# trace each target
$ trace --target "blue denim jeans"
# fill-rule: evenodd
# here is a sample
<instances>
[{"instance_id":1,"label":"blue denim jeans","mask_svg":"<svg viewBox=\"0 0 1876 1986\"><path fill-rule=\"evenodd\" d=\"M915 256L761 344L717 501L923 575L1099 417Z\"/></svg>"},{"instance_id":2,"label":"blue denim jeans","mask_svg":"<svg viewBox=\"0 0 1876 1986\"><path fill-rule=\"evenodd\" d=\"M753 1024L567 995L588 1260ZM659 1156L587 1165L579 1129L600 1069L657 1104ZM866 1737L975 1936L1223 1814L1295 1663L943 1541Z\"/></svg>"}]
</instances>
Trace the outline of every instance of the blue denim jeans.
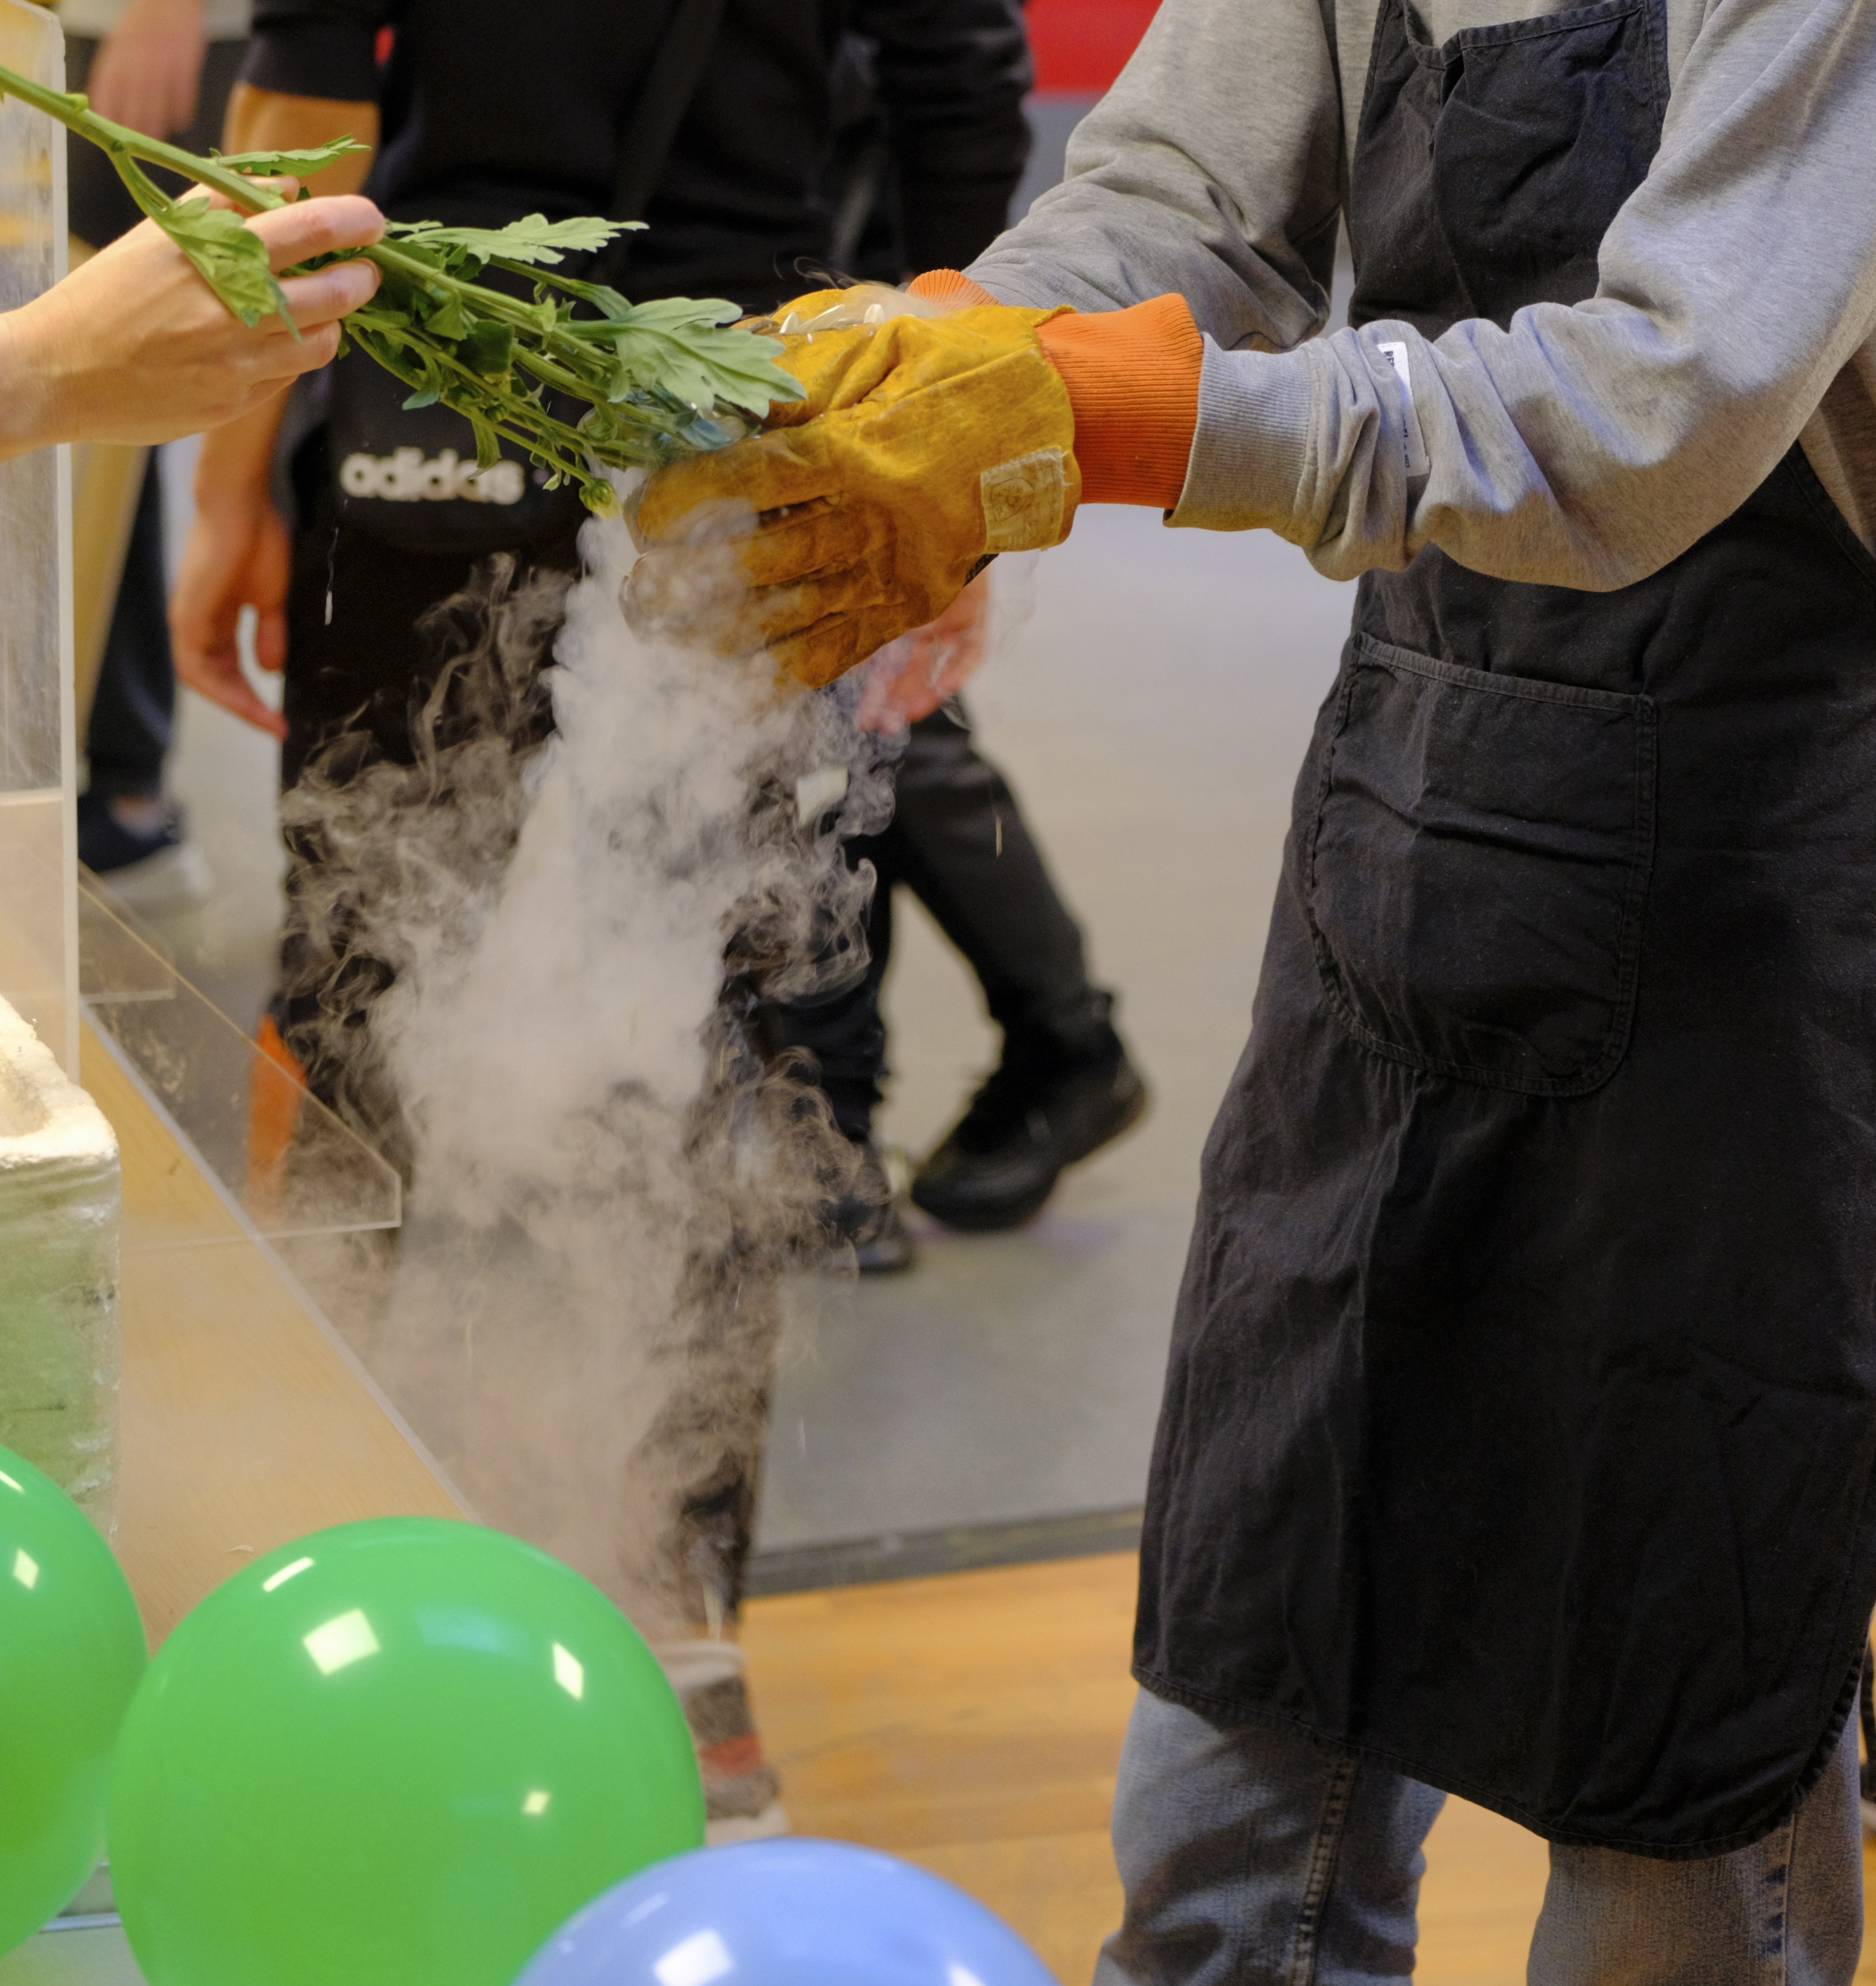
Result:
<instances>
[{"instance_id":1,"label":"blue denim jeans","mask_svg":"<svg viewBox=\"0 0 1876 1986\"><path fill-rule=\"evenodd\" d=\"M1258 1724L1228 1728L1143 1692L1137 1702L1123 1750L1113 1828L1126 1896L1125 1919L1098 1961L1094 1986L1359 1986L1412 1975L1423 1843L1445 1796L1352 1752L1322 1746L1292 1731ZM1857 1969L1862 1935L1862 1864L1854 1718L1827 1772L1796 1813L1753 1846L1710 1859L1668 1862L1605 1849L1553 1846L1545 1899L1530 1951L1529 1986L1847 1986Z\"/></svg>"}]
</instances>

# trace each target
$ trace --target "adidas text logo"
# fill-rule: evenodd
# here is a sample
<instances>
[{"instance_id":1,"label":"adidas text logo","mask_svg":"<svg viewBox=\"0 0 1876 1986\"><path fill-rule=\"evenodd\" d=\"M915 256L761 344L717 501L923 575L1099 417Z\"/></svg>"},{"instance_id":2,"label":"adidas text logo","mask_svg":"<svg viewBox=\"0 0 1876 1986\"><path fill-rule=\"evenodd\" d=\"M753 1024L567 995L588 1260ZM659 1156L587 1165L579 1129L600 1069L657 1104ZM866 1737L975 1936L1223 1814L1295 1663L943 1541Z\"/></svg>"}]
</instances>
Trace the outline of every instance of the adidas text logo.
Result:
<instances>
[{"instance_id":1,"label":"adidas text logo","mask_svg":"<svg viewBox=\"0 0 1876 1986\"><path fill-rule=\"evenodd\" d=\"M479 472L473 459L460 459L453 449L444 448L438 456L427 459L416 447L400 447L386 459L355 452L344 459L339 471L340 486L348 496L404 502L460 500L508 506L519 502L526 490L524 465L505 459Z\"/></svg>"}]
</instances>

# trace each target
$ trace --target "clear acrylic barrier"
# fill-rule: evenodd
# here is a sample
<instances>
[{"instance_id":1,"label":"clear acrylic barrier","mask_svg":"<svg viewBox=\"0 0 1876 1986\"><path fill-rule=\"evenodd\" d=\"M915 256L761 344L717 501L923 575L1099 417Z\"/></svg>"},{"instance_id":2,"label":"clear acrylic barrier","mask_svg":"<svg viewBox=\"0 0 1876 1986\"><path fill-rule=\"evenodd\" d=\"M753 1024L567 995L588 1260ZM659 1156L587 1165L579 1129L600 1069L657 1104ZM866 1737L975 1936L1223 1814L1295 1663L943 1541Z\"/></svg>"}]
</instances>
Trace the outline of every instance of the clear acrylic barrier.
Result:
<instances>
[{"instance_id":1,"label":"clear acrylic barrier","mask_svg":"<svg viewBox=\"0 0 1876 1986\"><path fill-rule=\"evenodd\" d=\"M4 575L4 611L0 613L0 994L29 1020L70 1074L76 1076L76 955L72 723L69 464L65 449L43 450L0 465L0 575ZM65 134L51 118L8 99L0 103L0 309L13 309L36 297L65 273ZM52 15L21 0L0 0L0 63L62 88L63 38Z\"/></svg>"},{"instance_id":2,"label":"clear acrylic barrier","mask_svg":"<svg viewBox=\"0 0 1876 1986\"><path fill-rule=\"evenodd\" d=\"M81 865L79 870L78 911L79 965L79 993L82 1003L173 998L180 979L170 943L114 896L93 872Z\"/></svg>"},{"instance_id":3,"label":"clear acrylic barrier","mask_svg":"<svg viewBox=\"0 0 1876 1986\"><path fill-rule=\"evenodd\" d=\"M402 1181L391 1166L187 981L87 873L79 876L81 976L87 1019L111 1042L191 1146L194 1154L264 1236L273 1238L398 1227L402 1220Z\"/></svg>"}]
</instances>

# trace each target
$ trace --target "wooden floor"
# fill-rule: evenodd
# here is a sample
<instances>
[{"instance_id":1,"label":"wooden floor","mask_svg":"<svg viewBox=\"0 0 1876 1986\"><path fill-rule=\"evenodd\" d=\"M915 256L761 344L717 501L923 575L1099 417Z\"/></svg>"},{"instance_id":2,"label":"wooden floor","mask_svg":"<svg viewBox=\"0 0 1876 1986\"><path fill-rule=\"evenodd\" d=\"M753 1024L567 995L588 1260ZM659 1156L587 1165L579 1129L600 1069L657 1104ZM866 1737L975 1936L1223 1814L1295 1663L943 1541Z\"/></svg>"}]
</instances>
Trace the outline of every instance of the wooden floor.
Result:
<instances>
[{"instance_id":1,"label":"wooden floor","mask_svg":"<svg viewBox=\"0 0 1876 1986\"><path fill-rule=\"evenodd\" d=\"M1065 1986L1086 1986L1100 1943L1119 1917L1119 1893L1105 1833L1114 1773L1133 1689L1127 1674L1135 1563L1129 1553L759 1600L747 1606L744 1634L758 1715L796 1831L854 1840L892 1850L950 1878L1001 1913L1034 1944ZM1543 1843L1513 1824L1464 1802L1450 1800L1430 1839L1421 1904L1420 1986L1519 1986L1548 1867ZM1870 1939L1858 1978L1876 1984L1876 1938Z\"/></svg>"}]
</instances>

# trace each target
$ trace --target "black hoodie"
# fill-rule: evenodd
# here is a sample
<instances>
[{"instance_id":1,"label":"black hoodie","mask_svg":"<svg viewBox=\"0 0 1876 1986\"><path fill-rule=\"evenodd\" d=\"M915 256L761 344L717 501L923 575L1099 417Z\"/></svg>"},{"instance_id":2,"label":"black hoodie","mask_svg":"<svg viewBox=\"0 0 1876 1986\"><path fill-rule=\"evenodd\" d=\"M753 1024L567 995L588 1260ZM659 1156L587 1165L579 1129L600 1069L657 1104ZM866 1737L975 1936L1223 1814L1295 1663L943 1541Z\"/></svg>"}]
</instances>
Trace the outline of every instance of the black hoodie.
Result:
<instances>
[{"instance_id":1,"label":"black hoodie","mask_svg":"<svg viewBox=\"0 0 1876 1986\"><path fill-rule=\"evenodd\" d=\"M1022 102L1032 76L1018 0L726 0L722 28L645 214L651 231L633 242L620 284L634 296L723 296L755 311L810 286L829 248L836 191L824 183L837 118L838 66L857 35L867 45L894 170L905 268L962 265L1000 231L1029 146ZM257 0L245 79L274 92L380 103L382 145L367 190L396 217L487 222L540 210L553 217L609 208L616 147L672 4L608 4L595 0Z\"/></svg>"}]
</instances>

